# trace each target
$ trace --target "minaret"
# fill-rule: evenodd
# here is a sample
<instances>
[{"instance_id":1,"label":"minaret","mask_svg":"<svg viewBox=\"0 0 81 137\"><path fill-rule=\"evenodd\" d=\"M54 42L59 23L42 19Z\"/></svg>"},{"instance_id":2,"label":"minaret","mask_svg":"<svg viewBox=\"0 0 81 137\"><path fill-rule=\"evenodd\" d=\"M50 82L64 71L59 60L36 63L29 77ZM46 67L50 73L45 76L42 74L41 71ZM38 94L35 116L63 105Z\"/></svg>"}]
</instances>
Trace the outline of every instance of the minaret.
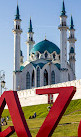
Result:
<instances>
[{"instance_id":1,"label":"minaret","mask_svg":"<svg viewBox=\"0 0 81 137\"><path fill-rule=\"evenodd\" d=\"M20 89L20 82L19 73L21 72L20 69L20 52L21 48L20 43L20 38L22 31L21 27L20 24L21 26L21 21L19 13L19 8L17 3L17 5L16 16L14 20L14 27L13 31L14 35L14 64L13 79L13 90L16 91L19 89Z\"/></svg>"},{"instance_id":2,"label":"minaret","mask_svg":"<svg viewBox=\"0 0 81 137\"><path fill-rule=\"evenodd\" d=\"M69 30L69 39L68 37L69 45L69 63L75 75L75 60L76 62L75 55L75 44L76 40L75 35L75 31L73 21L72 14L71 17L71 22Z\"/></svg>"},{"instance_id":3,"label":"minaret","mask_svg":"<svg viewBox=\"0 0 81 137\"><path fill-rule=\"evenodd\" d=\"M61 14L60 17L60 26L58 28L60 31L60 59L61 69L62 73L61 71L61 76L60 76L61 78L61 82L66 82L67 80L67 76L63 74L65 74L65 71L67 71L67 30L68 28L66 20L67 19L67 15L66 14L64 1L63 1Z\"/></svg>"},{"instance_id":4,"label":"minaret","mask_svg":"<svg viewBox=\"0 0 81 137\"><path fill-rule=\"evenodd\" d=\"M26 42L27 46L27 61L29 61L30 52L33 47L33 46L35 43L34 39L33 41L33 36L34 32L33 31L31 18L30 17L29 29L27 35L28 33L28 37Z\"/></svg>"},{"instance_id":5,"label":"minaret","mask_svg":"<svg viewBox=\"0 0 81 137\"><path fill-rule=\"evenodd\" d=\"M21 27L20 24L21 26L21 21L19 13L19 8L17 3L17 5L16 16L14 20L14 27L13 31L14 35L14 71L19 71L20 69L20 48L21 50L20 43L20 38L22 31Z\"/></svg>"}]
</instances>

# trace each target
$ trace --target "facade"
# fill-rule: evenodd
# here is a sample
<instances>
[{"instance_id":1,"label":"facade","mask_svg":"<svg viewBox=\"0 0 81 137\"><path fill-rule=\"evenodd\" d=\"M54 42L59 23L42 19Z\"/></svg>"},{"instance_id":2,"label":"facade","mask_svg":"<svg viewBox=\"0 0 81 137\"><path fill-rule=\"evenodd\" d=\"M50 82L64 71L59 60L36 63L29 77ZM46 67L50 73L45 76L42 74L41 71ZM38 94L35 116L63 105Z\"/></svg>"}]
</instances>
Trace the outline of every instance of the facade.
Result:
<instances>
[{"instance_id":1,"label":"facade","mask_svg":"<svg viewBox=\"0 0 81 137\"><path fill-rule=\"evenodd\" d=\"M60 24L58 27L58 28L60 31L60 48L55 44L46 39L36 44L33 38L34 33L33 31L31 17L30 20L29 29L28 29L26 45L27 43L27 61L25 62L23 62L23 54L21 50L21 42L20 44L21 39L21 35L22 31L21 26L21 22L18 5L17 4L17 9L16 16L14 22L14 27L13 31L14 35L14 62L13 81L13 90L23 90L28 89L50 85L64 82L71 81L76 79L75 72L75 42L76 40L75 35L75 31L73 21L73 19L71 15L71 20L70 29L67 25L67 16L66 14L64 1L63 0L62 12L61 10L60 20ZM69 61L67 61L67 39L69 42ZM67 30L69 30L69 38L67 38Z\"/></svg>"}]
</instances>

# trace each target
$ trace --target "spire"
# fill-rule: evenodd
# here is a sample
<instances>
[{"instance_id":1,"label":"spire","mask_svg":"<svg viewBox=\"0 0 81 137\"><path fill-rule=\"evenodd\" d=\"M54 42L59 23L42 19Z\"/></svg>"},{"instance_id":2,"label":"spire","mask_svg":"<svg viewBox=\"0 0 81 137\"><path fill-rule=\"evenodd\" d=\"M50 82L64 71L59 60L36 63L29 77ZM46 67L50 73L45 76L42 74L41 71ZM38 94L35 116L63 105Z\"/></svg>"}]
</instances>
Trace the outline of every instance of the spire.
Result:
<instances>
[{"instance_id":1,"label":"spire","mask_svg":"<svg viewBox=\"0 0 81 137\"><path fill-rule=\"evenodd\" d=\"M17 0L17 4L16 15L15 14L16 18L14 19L20 19L19 11L18 2Z\"/></svg>"},{"instance_id":2,"label":"spire","mask_svg":"<svg viewBox=\"0 0 81 137\"><path fill-rule=\"evenodd\" d=\"M71 17L70 29L74 29L73 21L72 14Z\"/></svg>"},{"instance_id":3,"label":"spire","mask_svg":"<svg viewBox=\"0 0 81 137\"><path fill-rule=\"evenodd\" d=\"M45 34L45 41L46 39L46 32Z\"/></svg>"},{"instance_id":4,"label":"spire","mask_svg":"<svg viewBox=\"0 0 81 137\"><path fill-rule=\"evenodd\" d=\"M32 28L33 30L32 25L31 16L30 19L29 30L28 32L32 32Z\"/></svg>"},{"instance_id":5,"label":"spire","mask_svg":"<svg viewBox=\"0 0 81 137\"><path fill-rule=\"evenodd\" d=\"M64 15L65 15L66 11L65 12L65 7L64 0L63 0L62 7L61 16Z\"/></svg>"}]
</instances>

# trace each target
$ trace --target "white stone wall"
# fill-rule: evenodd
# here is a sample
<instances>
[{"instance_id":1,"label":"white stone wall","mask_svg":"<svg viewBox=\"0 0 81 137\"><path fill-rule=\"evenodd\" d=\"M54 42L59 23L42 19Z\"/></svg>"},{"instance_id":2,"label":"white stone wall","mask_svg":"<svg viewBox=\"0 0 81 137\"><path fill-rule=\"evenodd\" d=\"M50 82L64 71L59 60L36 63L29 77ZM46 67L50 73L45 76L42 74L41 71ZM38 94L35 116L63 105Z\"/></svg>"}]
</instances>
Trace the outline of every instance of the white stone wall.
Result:
<instances>
[{"instance_id":1,"label":"white stone wall","mask_svg":"<svg viewBox=\"0 0 81 137\"><path fill-rule=\"evenodd\" d=\"M40 104L46 104L48 101L48 96L46 95L36 95L35 91L37 90L35 89L30 89L28 90L18 91L19 101L20 99L21 106L28 106Z\"/></svg>"},{"instance_id":2,"label":"white stone wall","mask_svg":"<svg viewBox=\"0 0 81 137\"><path fill-rule=\"evenodd\" d=\"M33 105L44 104L48 103L48 96L46 95L36 95L36 89L38 88L34 88L32 89L19 91L17 92L18 94L21 105L22 106L29 106ZM43 88L47 88L60 87L75 86L76 88L76 92L73 98L74 100L77 99L81 99L81 78L80 80L76 80L63 83L56 84L48 86L40 87L42 89ZM53 99L54 97L54 102L55 100L57 96L58 95L54 95Z\"/></svg>"}]
</instances>

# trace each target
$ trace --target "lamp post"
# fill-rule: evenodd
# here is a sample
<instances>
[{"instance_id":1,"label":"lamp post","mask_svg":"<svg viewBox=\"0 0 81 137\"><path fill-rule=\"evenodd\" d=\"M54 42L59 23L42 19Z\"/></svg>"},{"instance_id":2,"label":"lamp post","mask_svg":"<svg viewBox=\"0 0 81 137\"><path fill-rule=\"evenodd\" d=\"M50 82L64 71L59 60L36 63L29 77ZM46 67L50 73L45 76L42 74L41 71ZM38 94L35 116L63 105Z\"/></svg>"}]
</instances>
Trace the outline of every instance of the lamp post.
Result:
<instances>
[{"instance_id":1,"label":"lamp post","mask_svg":"<svg viewBox=\"0 0 81 137\"><path fill-rule=\"evenodd\" d=\"M2 94L2 89L5 88L5 80L4 82L5 78L5 74L4 70L1 70L0 73L0 97ZM1 118L0 120L0 133L1 131Z\"/></svg>"}]
</instances>

